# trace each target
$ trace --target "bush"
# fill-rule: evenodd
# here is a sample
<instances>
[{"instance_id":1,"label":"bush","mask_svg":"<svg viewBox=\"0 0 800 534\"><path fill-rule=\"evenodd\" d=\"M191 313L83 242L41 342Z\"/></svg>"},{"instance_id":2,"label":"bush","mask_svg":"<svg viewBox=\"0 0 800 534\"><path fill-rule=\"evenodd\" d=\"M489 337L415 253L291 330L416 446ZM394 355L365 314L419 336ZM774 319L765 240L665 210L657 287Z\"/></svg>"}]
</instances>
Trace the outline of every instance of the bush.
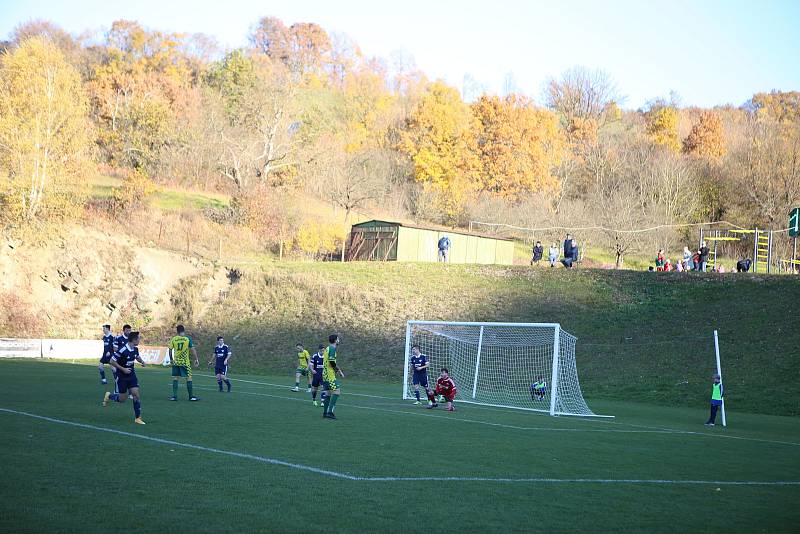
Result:
<instances>
[{"instance_id":1,"label":"bush","mask_svg":"<svg viewBox=\"0 0 800 534\"><path fill-rule=\"evenodd\" d=\"M144 171L138 170L127 172L121 187L114 190L114 210L116 214L132 211L142 206L147 198L157 191L157 186Z\"/></svg>"},{"instance_id":2,"label":"bush","mask_svg":"<svg viewBox=\"0 0 800 534\"><path fill-rule=\"evenodd\" d=\"M297 245L300 250L307 255L316 259L322 256L327 256L335 254L341 249L344 233L345 231L341 224L321 223L315 220L307 220L302 224L298 230L296 240Z\"/></svg>"}]
</instances>

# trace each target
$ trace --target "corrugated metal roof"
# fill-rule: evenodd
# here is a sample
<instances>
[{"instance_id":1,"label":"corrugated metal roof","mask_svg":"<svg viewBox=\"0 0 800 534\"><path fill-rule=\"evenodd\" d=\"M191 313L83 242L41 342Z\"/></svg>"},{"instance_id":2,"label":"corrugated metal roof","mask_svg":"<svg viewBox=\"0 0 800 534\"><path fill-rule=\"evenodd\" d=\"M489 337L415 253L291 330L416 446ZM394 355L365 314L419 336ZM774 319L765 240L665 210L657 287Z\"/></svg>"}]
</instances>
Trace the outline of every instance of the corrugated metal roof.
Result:
<instances>
[{"instance_id":1,"label":"corrugated metal roof","mask_svg":"<svg viewBox=\"0 0 800 534\"><path fill-rule=\"evenodd\" d=\"M352 225L352 228L361 227L367 227L374 226L374 223L380 223L384 226L395 226L415 229L442 232L454 234L479 237L504 241L513 241L513 239L496 236L488 234L464 231L445 227L436 227L438 226L425 227L393 221L377 220L369 220Z\"/></svg>"}]
</instances>

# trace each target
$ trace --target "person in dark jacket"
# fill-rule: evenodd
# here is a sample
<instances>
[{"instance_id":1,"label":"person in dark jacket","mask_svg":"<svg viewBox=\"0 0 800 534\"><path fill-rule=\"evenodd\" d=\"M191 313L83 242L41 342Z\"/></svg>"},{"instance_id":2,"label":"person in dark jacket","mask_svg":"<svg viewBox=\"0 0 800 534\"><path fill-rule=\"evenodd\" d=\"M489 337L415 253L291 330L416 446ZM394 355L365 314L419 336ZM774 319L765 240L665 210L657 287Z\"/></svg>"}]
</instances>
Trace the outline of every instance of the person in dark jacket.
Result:
<instances>
[{"instance_id":1,"label":"person in dark jacket","mask_svg":"<svg viewBox=\"0 0 800 534\"><path fill-rule=\"evenodd\" d=\"M438 249L438 261L440 262L449 263L449 250L451 246L451 242L448 236L445 235L440 238L437 245Z\"/></svg>"},{"instance_id":2,"label":"person in dark jacket","mask_svg":"<svg viewBox=\"0 0 800 534\"><path fill-rule=\"evenodd\" d=\"M702 241L700 247L698 251L699 259L699 270L705 273L709 254L709 249L705 241Z\"/></svg>"},{"instance_id":3,"label":"person in dark jacket","mask_svg":"<svg viewBox=\"0 0 800 534\"><path fill-rule=\"evenodd\" d=\"M543 246L540 241L536 241L532 251L533 255L531 261L531 265L538 264L541 260L543 256L543 250L544 252Z\"/></svg>"},{"instance_id":4,"label":"person in dark jacket","mask_svg":"<svg viewBox=\"0 0 800 534\"><path fill-rule=\"evenodd\" d=\"M737 262L736 267L737 272L748 272L751 266L752 262L750 259L742 259Z\"/></svg>"},{"instance_id":5,"label":"person in dark jacket","mask_svg":"<svg viewBox=\"0 0 800 534\"><path fill-rule=\"evenodd\" d=\"M567 268L572 268L578 260L579 254L579 250L576 242L574 239L570 239L568 243L566 241L564 246L565 250L564 259L561 260L561 263Z\"/></svg>"},{"instance_id":6,"label":"person in dark jacket","mask_svg":"<svg viewBox=\"0 0 800 534\"><path fill-rule=\"evenodd\" d=\"M571 257L572 242L572 238L571 234L567 233L563 245L564 257L565 259Z\"/></svg>"},{"instance_id":7,"label":"person in dark jacket","mask_svg":"<svg viewBox=\"0 0 800 534\"><path fill-rule=\"evenodd\" d=\"M571 239L571 245L570 256L573 262L574 263L578 262L579 256L579 251L577 243L575 239Z\"/></svg>"}]
</instances>

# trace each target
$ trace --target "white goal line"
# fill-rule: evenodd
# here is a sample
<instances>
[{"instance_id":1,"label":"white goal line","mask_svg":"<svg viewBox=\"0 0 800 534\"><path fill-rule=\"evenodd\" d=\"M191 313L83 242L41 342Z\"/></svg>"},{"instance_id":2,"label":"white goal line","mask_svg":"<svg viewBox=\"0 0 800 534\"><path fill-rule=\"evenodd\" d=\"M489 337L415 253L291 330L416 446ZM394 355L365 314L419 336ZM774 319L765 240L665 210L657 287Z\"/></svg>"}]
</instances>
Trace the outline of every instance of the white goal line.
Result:
<instances>
[{"instance_id":1,"label":"white goal line","mask_svg":"<svg viewBox=\"0 0 800 534\"><path fill-rule=\"evenodd\" d=\"M515 478L505 477L480 477L476 476L452 477L359 476L252 454L209 447L109 428L50 417L1 407L0 412L20 416L27 417L51 423L113 434L168 445L228 456L300 470L324 476L358 482L406 482L443 481L511 483L572 484L688 485L747 486L800 486L800 481L746 481L639 479L566 478L528 477Z\"/></svg>"}]
</instances>

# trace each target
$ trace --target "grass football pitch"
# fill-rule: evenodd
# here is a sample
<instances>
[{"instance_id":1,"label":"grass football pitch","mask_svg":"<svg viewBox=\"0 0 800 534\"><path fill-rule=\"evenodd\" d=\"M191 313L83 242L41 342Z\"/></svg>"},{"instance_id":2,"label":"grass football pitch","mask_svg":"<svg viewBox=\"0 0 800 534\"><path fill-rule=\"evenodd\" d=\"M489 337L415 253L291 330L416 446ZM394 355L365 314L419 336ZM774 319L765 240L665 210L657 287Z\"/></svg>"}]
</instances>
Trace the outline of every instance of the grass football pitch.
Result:
<instances>
[{"instance_id":1,"label":"grass football pitch","mask_svg":"<svg viewBox=\"0 0 800 534\"><path fill-rule=\"evenodd\" d=\"M729 405L729 427L704 428L706 405L692 409L587 399L594 412L617 415L614 421L556 417L458 403L456 413L425 409L399 399L400 384L344 381L335 421L324 420L305 392L291 393L292 377L232 375L233 393L218 393L212 373L200 370L193 381L201 402L189 403L182 383L179 403L166 400L171 393L169 372L162 368L138 369L145 426L134 425L131 402L100 407L103 390L94 366L8 360L0 362L0 450L5 464L0 490L0 532L219 531L303 532L498 531L646 531L715 530L796 531L800 522L800 428L796 418L738 413Z\"/></svg>"}]
</instances>

